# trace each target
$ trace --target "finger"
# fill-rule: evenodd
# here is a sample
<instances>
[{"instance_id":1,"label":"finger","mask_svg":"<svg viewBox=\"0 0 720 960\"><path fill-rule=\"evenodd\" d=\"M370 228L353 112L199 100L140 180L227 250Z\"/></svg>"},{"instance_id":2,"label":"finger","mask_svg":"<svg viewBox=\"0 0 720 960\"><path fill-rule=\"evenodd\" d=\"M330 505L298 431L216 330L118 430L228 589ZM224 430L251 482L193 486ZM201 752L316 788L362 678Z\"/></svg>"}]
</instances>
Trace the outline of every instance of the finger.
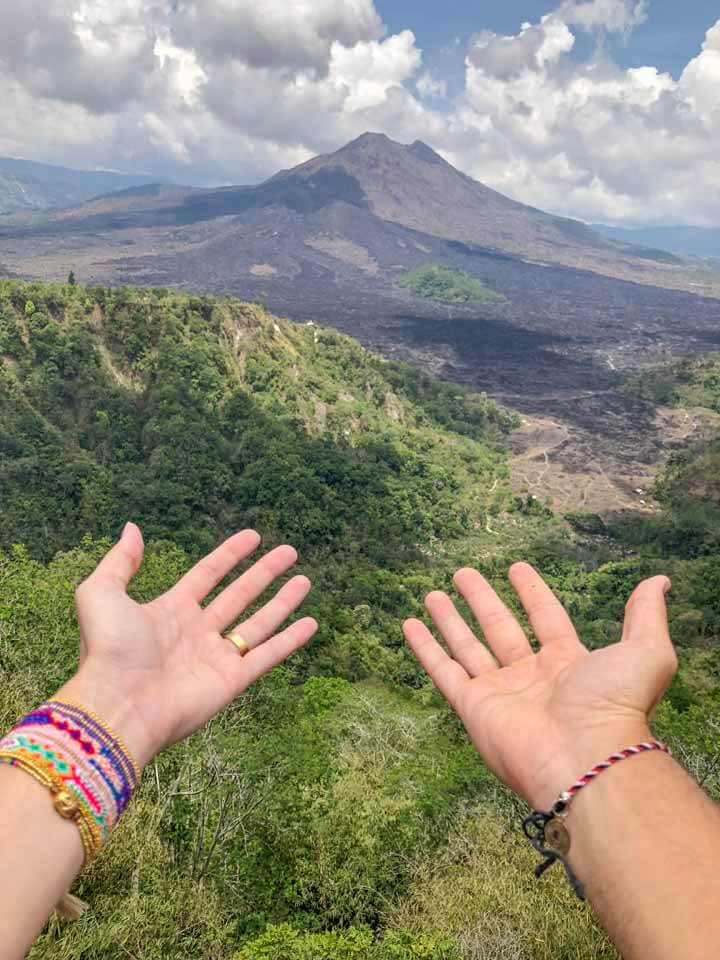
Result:
<instances>
[{"instance_id":1,"label":"finger","mask_svg":"<svg viewBox=\"0 0 720 960\"><path fill-rule=\"evenodd\" d=\"M524 632L515 618L490 585L478 571L468 568L464 568L455 573L454 582L469 605L481 628L488 644L502 666L509 665L532 654L532 649Z\"/></svg>"},{"instance_id":2,"label":"finger","mask_svg":"<svg viewBox=\"0 0 720 960\"><path fill-rule=\"evenodd\" d=\"M454 658L472 678L485 671L496 668L496 662L484 645L480 643L458 611L450 598L444 593L437 591L427 595L425 603L427 609L447 644Z\"/></svg>"},{"instance_id":3,"label":"finger","mask_svg":"<svg viewBox=\"0 0 720 960\"><path fill-rule=\"evenodd\" d=\"M420 621L411 619L405 622L403 629L405 637L414 654L435 684L451 705L456 705L463 685L469 680L469 675L461 665L449 657L436 640L428 628Z\"/></svg>"},{"instance_id":4,"label":"finger","mask_svg":"<svg viewBox=\"0 0 720 960\"><path fill-rule=\"evenodd\" d=\"M643 582L636 588L627 604L622 638L623 642L633 643L665 651L673 649L669 631L665 596L671 586L670 580L662 575Z\"/></svg>"},{"instance_id":5,"label":"finger","mask_svg":"<svg viewBox=\"0 0 720 960\"><path fill-rule=\"evenodd\" d=\"M238 658L237 667L244 688L252 683L278 665L303 646L310 640L317 630L317 622L312 618L305 618L293 624L284 631L256 648L244 657Z\"/></svg>"},{"instance_id":6,"label":"finger","mask_svg":"<svg viewBox=\"0 0 720 960\"><path fill-rule=\"evenodd\" d=\"M573 624L561 603L533 567L526 563L517 563L512 566L509 573L509 578L529 618L535 635L542 646L550 646L574 651L581 645Z\"/></svg>"},{"instance_id":7,"label":"finger","mask_svg":"<svg viewBox=\"0 0 720 960\"><path fill-rule=\"evenodd\" d=\"M144 543L141 531L134 523L127 523L124 529L121 538L102 560L93 574L93 578L111 581L125 589L141 565L144 553Z\"/></svg>"},{"instance_id":8,"label":"finger","mask_svg":"<svg viewBox=\"0 0 720 960\"><path fill-rule=\"evenodd\" d=\"M198 603L202 601L207 595L233 568L256 550L261 540L259 534L251 530L246 530L231 537L215 550L201 560L171 589L170 594L182 595Z\"/></svg>"},{"instance_id":9,"label":"finger","mask_svg":"<svg viewBox=\"0 0 720 960\"><path fill-rule=\"evenodd\" d=\"M651 691L652 699L652 710L656 708L677 671L678 660L670 635L667 618L666 595L671 588L671 582L667 577L659 576L645 581L636 588L627 604L621 643L643 648L655 654L656 672L649 671L646 677L651 678L655 689Z\"/></svg>"},{"instance_id":10,"label":"finger","mask_svg":"<svg viewBox=\"0 0 720 960\"><path fill-rule=\"evenodd\" d=\"M273 599L244 623L238 627L237 631L250 648L254 648L274 634L277 630L303 602L311 589L311 582L307 577L299 576L294 578L284 586Z\"/></svg>"},{"instance_id":11,"label":"finger","mask_svg":"<svg viewBox=\"0 0 720 960\"><path fill-rule=\"evenodd\" d=\"M256 599L280 576L297 562L297 552L293 547L285 545L276 548L262 558L229 586L206 607L205 616L212 629L221 630L236 620L249 605Z\"/></svg>"}]
</instances>

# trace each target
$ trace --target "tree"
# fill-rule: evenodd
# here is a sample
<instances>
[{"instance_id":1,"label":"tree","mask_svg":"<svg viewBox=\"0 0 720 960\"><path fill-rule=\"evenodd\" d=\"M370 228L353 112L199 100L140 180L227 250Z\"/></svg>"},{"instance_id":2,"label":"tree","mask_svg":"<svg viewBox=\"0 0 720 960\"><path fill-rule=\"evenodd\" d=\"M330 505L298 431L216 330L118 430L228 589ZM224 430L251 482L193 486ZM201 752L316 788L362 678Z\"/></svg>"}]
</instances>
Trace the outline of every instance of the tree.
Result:
<instances>
[{"instance_id":1,"label":"tree","mask_svg":"<svg viewBox=\"0 0 720 960\"><path fill-rule=\"evenodd\" d=\"M76 284L76 280L75 275L73 270L71 270L68 277L68 285L73 286L77 285Z\"/></svg>"}]
</instances>

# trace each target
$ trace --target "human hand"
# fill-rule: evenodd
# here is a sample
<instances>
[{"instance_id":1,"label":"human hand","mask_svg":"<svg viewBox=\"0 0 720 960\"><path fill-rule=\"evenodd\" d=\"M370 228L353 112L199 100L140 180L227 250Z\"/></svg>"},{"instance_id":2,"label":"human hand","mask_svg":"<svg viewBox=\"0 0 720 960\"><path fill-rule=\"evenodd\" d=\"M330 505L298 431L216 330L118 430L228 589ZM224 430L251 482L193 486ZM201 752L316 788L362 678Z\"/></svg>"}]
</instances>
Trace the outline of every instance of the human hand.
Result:
<instances>
[{"instance_id":1,"label":"human hand","mask_svg":"<svg viewBox=\"0 0 720 960\"><path fill-rule=\"evenodd\" d=\"M251 650L244 657L224 633L265 590L297 561L295 549L282 545L266 555L203 608L200 603L235 566L255 551L261 539L254 531L239 532L202 560L164 595L142 606L127 596L127 585L142 563L144 547L141 531L133 524L127 525L121 538L76 593L81 635L80 667L77 674L59 693L63 698L76 701L100 715L124 739L142 766L161 750L197 730L259 678L307 642L318 628L315 621L306 617L276 635L272 635L302 603L310 589L310 581L301 575L292 579L270 601L237 629Z\"/></svg>"},{"instance_id":2,"label":"human hand","mask_svg":"<svg viewBox=\"0 0 720 960\"><path fill-rule=\"evenodd\" d=\"M656 577L639 585L628 602L622 640L617 644L589 653L580 641L565 610L533 568L523 563L512 566L509 577L530 619L541 650L534 654L522 628L484 578L474 569L462 569L455 576L455 584L468 603L485 636L487 648L476 637L446 594L437 591L426 598L426 607L451 652L449 656L422 622L411 619L404 624L405 637L421 664L456 711L489 768L536 809L548 810L559 794L596 763L619 749L650 738L649 716L662 697L678 666L669 634L664 595L671 588L667 577Z\"/></svg>"}]
</instances>

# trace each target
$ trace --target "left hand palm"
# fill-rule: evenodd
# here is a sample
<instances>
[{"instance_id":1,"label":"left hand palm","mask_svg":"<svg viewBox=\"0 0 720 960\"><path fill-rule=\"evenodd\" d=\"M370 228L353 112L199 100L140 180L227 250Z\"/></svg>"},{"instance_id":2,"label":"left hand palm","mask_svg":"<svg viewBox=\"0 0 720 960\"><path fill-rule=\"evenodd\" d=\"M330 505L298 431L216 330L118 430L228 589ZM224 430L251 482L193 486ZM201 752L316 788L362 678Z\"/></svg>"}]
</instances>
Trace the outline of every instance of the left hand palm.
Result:
<instances>
[{"instance_id":1,"label":"left hand palm","mask_svg":"<svg viewBox=\"0 0 720 960\"><path fill-rule=\"evenodd\" d=\"M143 539L138 528L129 523L121 539L77 591L77 605L81 631L81 668L79 674L88 690L108 689L116 699L122 697L135 714L135 727L144 731L147 742L134 748L148 757L199 728L256 680L308 641L318 627L313 619L302 619L274 637L273 633L300 606L311 586L306 577L294 577L271 601L243 624L239 632L251 650L244 657L223 634L259 595L294 564L298 556L292 547L281 546L269 553L203 608L201 602L239 562L247 558L258 546L261 538L252 530L236 534L200 562L163 596L143 606L129 598L125 588L143 560Z\"/></svg>"}]
</instances>

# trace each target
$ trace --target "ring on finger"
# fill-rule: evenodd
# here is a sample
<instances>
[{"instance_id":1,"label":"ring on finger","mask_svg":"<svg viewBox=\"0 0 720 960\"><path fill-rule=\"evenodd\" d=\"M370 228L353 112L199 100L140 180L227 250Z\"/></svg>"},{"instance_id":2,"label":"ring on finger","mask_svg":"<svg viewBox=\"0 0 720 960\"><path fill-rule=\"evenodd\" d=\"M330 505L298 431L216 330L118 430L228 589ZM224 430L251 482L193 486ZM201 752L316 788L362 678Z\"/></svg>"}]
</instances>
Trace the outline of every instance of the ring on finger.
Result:
<instances>
[{"instance_id":1,"label":"ring on finger","mask_svg":"<svg viewBox=\"0 0 720 960\"><path fill-rule=\"evenodd\" d=\"M246 655L250 652L250 648L246 640L237 632L233 632L227 636L227 639L231 641L239 651L240 655L244 657Z\"/></svg>"}]
</instances>

